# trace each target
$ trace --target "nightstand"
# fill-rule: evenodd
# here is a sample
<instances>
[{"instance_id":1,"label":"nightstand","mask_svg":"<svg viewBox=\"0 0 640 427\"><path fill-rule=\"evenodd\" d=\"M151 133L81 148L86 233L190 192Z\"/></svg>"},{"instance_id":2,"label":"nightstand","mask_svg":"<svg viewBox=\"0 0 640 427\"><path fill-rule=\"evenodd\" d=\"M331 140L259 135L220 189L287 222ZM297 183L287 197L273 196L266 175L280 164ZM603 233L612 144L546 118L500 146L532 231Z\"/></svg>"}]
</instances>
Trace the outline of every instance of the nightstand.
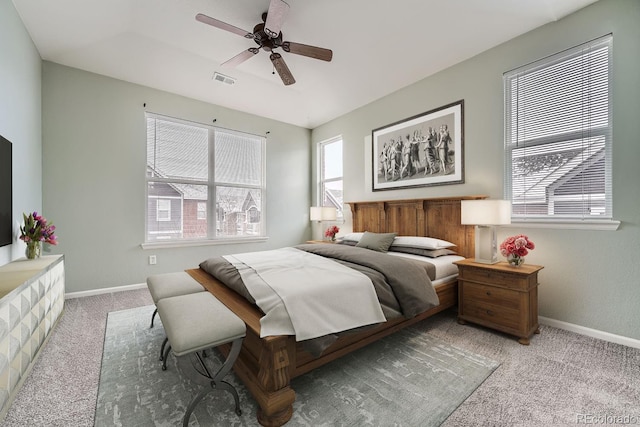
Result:
<instances>
[{"instance_id":1,"label":"nightstand","mask_svg":"<svg viewBox=\"0 0 640 427\"><path fill-rule=\"evenodd\" d=\"M459 270L458 285L458 322L463 325L467 321L517 336L520 344L529 345L531 336L540 332L538 320L538 272L544 267L530 264L524 264L518 267L514 267L505 262L490 264L476 263L472 258L456 262Z\"/></svg>"}]
</instances>

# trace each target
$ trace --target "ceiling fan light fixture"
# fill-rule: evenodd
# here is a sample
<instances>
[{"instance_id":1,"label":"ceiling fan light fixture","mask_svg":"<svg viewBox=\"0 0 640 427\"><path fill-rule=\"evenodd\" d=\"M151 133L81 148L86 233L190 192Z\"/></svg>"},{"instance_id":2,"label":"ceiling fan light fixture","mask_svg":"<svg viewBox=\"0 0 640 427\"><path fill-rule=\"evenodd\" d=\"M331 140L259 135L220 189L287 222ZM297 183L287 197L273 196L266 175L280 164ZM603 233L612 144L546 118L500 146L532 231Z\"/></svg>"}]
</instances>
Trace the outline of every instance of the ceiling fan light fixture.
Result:
<instances>
[{"instance_id":1,"label":"ceiling fan light fixture","mask_svg":"<svg viewBox=\"0 0 640 427\"><path fill-rule=\"evenodd\" d=\"M213 79L214 80L228 85L232 85L235 84L236 80L235 78L216 72L214 72Z\"/></svg>"}]
</instances>

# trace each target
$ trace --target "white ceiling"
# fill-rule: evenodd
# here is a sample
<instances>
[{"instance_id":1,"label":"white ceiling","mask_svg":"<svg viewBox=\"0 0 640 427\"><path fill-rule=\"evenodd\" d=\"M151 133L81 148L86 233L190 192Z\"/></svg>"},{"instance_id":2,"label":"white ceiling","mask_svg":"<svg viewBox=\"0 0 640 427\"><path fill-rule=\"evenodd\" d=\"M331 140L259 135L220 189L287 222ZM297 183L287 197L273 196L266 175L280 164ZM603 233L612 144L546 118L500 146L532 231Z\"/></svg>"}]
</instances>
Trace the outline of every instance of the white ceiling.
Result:
<instances>
[{"instance_id":1,"label":"white ceiling","mask_svg":"<svg viewBox=\"0 0 640 427\"><path fill-rule=\"evenodd\" d=\"M249 31L261 20L259 16L268 9L268 0L12 0L42 57L46 60L308 128L315 127L528 31L571 13L597 0L315 0L289 0L290 10L282 29L284 40L333 49L333 62L326 62L288 53L281 52L297 82L284 87L277 73L273 75L268 53L263 51L234 69L221 69L220 64L244 50L256 46L252 40L197 22L194 15L202 13ZM238 79L234 85L225 85L212 79L215 70Z\"/></svg>"}]
</instances>

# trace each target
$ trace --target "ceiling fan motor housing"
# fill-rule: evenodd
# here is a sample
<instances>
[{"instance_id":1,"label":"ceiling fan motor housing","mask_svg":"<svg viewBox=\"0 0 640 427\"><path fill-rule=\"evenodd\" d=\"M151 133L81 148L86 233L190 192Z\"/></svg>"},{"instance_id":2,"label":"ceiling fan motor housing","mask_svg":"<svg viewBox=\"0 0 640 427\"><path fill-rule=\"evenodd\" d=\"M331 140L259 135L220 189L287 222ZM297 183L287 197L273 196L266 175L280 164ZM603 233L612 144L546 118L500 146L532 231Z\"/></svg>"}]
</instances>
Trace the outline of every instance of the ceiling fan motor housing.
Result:
<instances>
[{"instance_id":1,"label":"ceiling fan motor housing","mask_svg":"<svg viewBox=\"0 0 640 427\"><path fill-rule=\"evenodd\" d=\"M264 23L260 23L255 26L253 32L254 37L254 41L261 47L267 51L270 51L281 46L283 42L282 32L279 33L277 37L273 38L269 37L264 29L265 25Z\"/></svg>"}]
</instances>

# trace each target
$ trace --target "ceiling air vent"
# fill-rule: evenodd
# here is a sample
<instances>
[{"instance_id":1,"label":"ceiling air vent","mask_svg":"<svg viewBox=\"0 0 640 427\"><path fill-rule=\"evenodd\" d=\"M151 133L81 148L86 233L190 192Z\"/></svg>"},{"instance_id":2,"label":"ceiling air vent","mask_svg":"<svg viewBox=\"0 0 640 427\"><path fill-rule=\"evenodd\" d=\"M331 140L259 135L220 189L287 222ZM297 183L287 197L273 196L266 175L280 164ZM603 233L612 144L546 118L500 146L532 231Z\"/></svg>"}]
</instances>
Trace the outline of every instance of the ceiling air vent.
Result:
<instances>
[{"instance_id":1,"label":"ceiling air vent","mask_svg":"<svg viewBox=\"0 0 640 427\"><path fill-rule=\"evenodd\" d=\"M213 79L216 81L224 83L229 85L233 85L235 83L236 79L232 77L216 72L214 72Z\"/></svg>"}]
</instances>

